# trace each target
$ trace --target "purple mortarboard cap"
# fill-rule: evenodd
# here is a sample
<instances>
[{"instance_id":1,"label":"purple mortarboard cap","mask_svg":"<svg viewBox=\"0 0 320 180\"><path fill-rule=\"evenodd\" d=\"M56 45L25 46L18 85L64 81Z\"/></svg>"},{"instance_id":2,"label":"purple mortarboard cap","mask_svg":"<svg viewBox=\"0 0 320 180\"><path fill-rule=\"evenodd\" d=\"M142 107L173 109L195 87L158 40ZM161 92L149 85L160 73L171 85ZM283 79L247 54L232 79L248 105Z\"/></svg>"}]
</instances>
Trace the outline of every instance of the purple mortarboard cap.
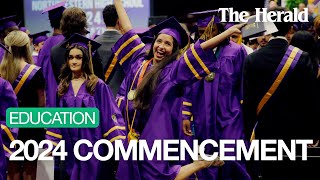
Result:
<instances>
[{"instance_id":1,"label":"purple mortarboard cap","mask_svg":"<svg viewBox=\"0 0 320 180\"><path fill-rule=\"evenodd\" d=\"M16 22L15 23L16 17L16 15L14 15L10 16L4 17L0 19L0 30L4 30L11 27L18 26Z\"/></svg>"},{"instance_id":2,"label":"purple mortarboard cap","mask_svg":"<svg viewBox=\"0 0 320 180\"><path fill-rule=\"evenodd\" d=\"M33 44L40 44L38 43L43 42L49 38L47 37L49 36L45 35L51 31L41 31L43 32L34 33L36 34L31 34L30 36L33 40Z\"/></svg>"},{"instance_id":3,"label":"purple mortarboard cap","mask_svg":"<svg viewBox=\"0 0 320 180\"><path fill-rule=\"evenodd\" d=\"M11 54L12 53L8 50L10 49L7 49L5 45L1 43L0 42L0 47L5 50L9 53Z\"/></svg>"},{"instance_id":4,"label":"purple mortarboard cap","mask_svg":"<svg viewBox=\"0 0 320 180\"><path fill-rule=\"evenodd\" d=\"M88 50L89 54L89 61L91 65L92 65L92 53L98 49L101 45L101 44L95 41L80 34L76 33L70 37L70 38L63 42L60 46L66 48L67 48L70 46L77 45L82 47ZM94 66L91 66L91 71L94 72L93 67Z\"/></svg>"},{"instance_id":5,"label":"purple mortarboard cap","mask_svg":"<svg viewBox=\"0 0 320 180\"><path fill-rule=\"evenodd\" d=\"M148 43L152 43L153 39L154 41L154 36L152 32L151 33L150 28L135 28L134 30L138 35L141 39L143 43L148 44Z\"/></svg>"},{"instance_id":6,"label":"purple mortarboard cap","mask_svg":"<svg viewBox=\"0 0 320 180\"><path fill-rule=\"evenodd\" d=\"M170 35L174 38L175 38L181 48L185 47L188 43L188 40L189 38L186 32L179 23L174 17L171 17L163 21L157 25L149 29L151 30L149 30L153 35L162 34L166 34Z\"/></svg>"},{"instance_id":7,"label":"purple mortarboard cap","mask_svg":"<svg viewBox=\"0 0 320 180\"><path fill-rule=\"evenodd\" d=\"M25 32L27 32L27 28L25 27L20 27L19 30Z\"/></svg>"},{"instance_id":8,"label":"purple mortarboard cap","mask_svg":"<svg viewBox=\"0 0 320 180\"><path fill-rule=\"evenodd\" d=\"M219 13L219 9L215 10L210 10L198 12L189 13L190 15L194 15L196 17L197 21L197 23L198 27L203 28L207 27L207 26L212 19L213 17L214 19L214 23L220 23L221 20L220 19L218 16L214 16L218 13Z\"/></svg>"},{"instance_id":9,"label":"purple mortarboard cap","mask_svg":"<svg viewBox=\"0 0 320 180\"><path fill-rule=\"evenodd\" d=\"M65 0L63 1L62 1L58 3L53 5L46 8L42 11L42 14L46 12L48 12L49 20L60 19L62 15L62 14L65 9L66 0Z\"/></svg>"},{"instance_id":10,"label":"purple mortarboard cap","mask_svg":"<svg viewBox=\"0 0 320 180\"><path fill-rule=\"evenodd\" d=\"M98 49L101 45L101 44L91 39L77 33L75 33L68 39L63 43L61 45L62 47L67 48L72 45L74 45L76 44L81 46L87 49L88 49L90 43L91 45L91 52L93 52Z\"/></svg>"}]
</instances>

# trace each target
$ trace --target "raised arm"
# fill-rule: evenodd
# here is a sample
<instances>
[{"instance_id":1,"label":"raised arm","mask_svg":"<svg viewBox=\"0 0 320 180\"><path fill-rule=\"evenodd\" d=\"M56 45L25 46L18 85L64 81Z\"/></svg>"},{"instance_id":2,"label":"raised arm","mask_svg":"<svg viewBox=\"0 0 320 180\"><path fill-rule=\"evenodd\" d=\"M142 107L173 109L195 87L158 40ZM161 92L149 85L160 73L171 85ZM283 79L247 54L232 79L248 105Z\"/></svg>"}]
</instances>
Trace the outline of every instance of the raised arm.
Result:
<instances>
[{"instance_id":1,"label":"raised arm","mask_svg":"<svg viewBox=\"0 0 320 180\"><path fill-rule=\"evenodd\" d=\"M231 34L236 33L241 33L240 29L246 24L244 23L240 24L238 24L233 26L230 28L226 30L220 34L202 43L201 44L201 48L205 50L214 48L220 43L231 35Z\"/></svg>"},{"instance_id":2,"label":"raised arm","mask_svg":"<svg viewBox=\"0 0 320 180\"><path fill-rule=\"evenodd\" d=\"M132 25L128 16L123 6L122 1L123 0L114 0L114 4L119 18L119 20L123 33L125 33L132 29Z\"/></svg>"},{"instance_id":3,"label":"raised arm","mask_svg":"<svg viewBox=\"0 0 320 180\"><path fill-rule=\"evenodd\" d=\"M170 77L171 81L177 84L188 85L192 84L198 80L200 80L204 77L213 73L218 69L216 62L216 57L213 52L212 49L219 45L220 43L234 33L241 33L240 29L245 25L243 24L239 24L233 26L227 30L216 36L206 41L200 39L185 52L180 58L172 69Z\"/></svg>"}]
</instances>

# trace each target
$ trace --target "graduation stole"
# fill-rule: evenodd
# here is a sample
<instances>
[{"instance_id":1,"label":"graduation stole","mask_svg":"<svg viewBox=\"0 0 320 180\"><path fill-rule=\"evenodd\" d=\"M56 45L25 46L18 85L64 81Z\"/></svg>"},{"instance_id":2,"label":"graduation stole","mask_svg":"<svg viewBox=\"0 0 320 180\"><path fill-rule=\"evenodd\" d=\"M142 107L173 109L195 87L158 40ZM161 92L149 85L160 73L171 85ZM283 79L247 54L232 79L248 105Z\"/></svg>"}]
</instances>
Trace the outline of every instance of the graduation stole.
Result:
<instances>
[{"instance_id":1,"label":"graduation stole","mask_svg":"<svg viewBox=\"0 0 320 180\"><path fill-rule=\"evenodd\" d=\"M34 76L36 73L40 68L34 65L28 64L23 68L22 72L18 75L18 76L15 81L14 81L12 86L16 95L18 95L18 94L25 83L26 81L30 82L30 81Z\"/></svg>"},{"instance_id":2,"label":"graduation stole","mask_svg":"<svg viewBox=\"0 0 320 180\"><path fill-rule=\"evenodd\" d=\"M261 111L264 106L275 92L276 90L279 86L285 76L292 72L298 61L302 53L302 51L298 48L290 45L287 50L285 54L277 68L274 74L274 76L275 80L267 92L260 101L257 108L257 116L259 115ZM257 120L254 127L251 135L250 142L255 139L255 131L257 127L259 121Z\"/></svg>"},{"instance_id":3,"label":"graduation stole","mask_svg":"<svg viewBox=\"0 0 320 180\"><path fill-rule=\"evenodd\" d=\"M148 66L153 59L150 60L146 61L145 60L139 68L137 72L134 77L133 81L131 84L127 99L126 106L126 113L128 124L129 131L128 136L128 141L133 140L138 140L140 136L138 133L137 134L133 128L133 126L136 114L136 109L134 112L133 118L130 126L129 115L129 110L128 108L129 100L133 100L135 98L136 92L137 91L133 90L133 86L135 82L138 75L140 73L137 85L137 88L142 81Z\"/></svg>"}]
</instances>

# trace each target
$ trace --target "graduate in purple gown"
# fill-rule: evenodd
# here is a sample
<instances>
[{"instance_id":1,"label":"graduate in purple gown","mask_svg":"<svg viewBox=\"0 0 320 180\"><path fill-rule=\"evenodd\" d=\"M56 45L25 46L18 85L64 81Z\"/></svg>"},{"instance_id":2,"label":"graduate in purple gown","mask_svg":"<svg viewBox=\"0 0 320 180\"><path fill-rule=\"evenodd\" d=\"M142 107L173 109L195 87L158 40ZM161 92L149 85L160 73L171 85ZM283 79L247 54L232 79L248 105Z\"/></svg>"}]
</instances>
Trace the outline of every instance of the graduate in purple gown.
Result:
<instances>
[{"instance_id":1,"label":"graduate in purple gown","mask_svg":"<svg viewBox=\"0 0 320 180\"><path fill-rule=\"evenodd\" d=\"M10 107L18 107L17 98L12 88L11 84L7 81L1 78L0 79L0 100L1 104L0 109L0 121L1 125L0 134L1 132L0 141L0 179L6 179L7 164L7 158L9 158L12 153L15 150L10 148L10 143L14 140L15 140L17 136L18 130L17 128L8 128L6 125L6 109ZM0 44L2 48L3 46L4 45Z\"/></svg>"},{"instance_id":2,"label":"graduate in purple gown","mask_svg":"<svg viewBox=\"0 0 320 180\"><path fill-rule=\"evenodd\" d=\"M241 105L242 95L242 88L244 59L246 55L245 49L241 46L231 41L226 40L215 49L217 71L213 72L200 81L187 88L185 92L183 106L182 114L189 117L184 117L183 126L185 134L194 136L194 138L199 140L199 143L207 139L212 139L217 142L224 139L232 139L236 140L245 138L244 129L244 122L242 116L242 109ZM245 167L244 162L227 161L225 165L219 168L207 168L197 173L198 179L220 179L227 180L250 179ZM225 30L221 25L217 16L213 16L214 11L208 11L191 13L198 16L198 26L202 28L207 26L211 29L217 30L210 34L203 33L200 39L211 38L221 33ZM218 150L211 147L206 147L206 154L212 154ZM231 156L236 154L227 154Z\"/></svg>"},{"instance_id":3,"label":"graduate in purple gown","mask_svg":"<svg viewBox=\"0 0 320 180\"><path fill-rule=\"evenodd\" d=\"M21 31L17 30L9 33L4 40L5 44L10 51L5 53L3 60L0 65L0 71L1 77L9 81L11 84L18 99L19 107L45 107L45 97L44 92L45 84L42 72L40 67L34 65L30 49L30 39L28 35ZM27 178L36 179L37 160L29 161L9 161L8 175L10 179L14 179ZM25 143L28 140L34 140L38 143L44 139L45 132L43 128L35 128L31 129L27 128L20 128L19 130L18 139ZM30 155L33 155L34 150L30 147L29 149Z\"/></svg>"},{"instance_id":4,"label":"graduate in purple gown","mask_svg":"<svg viewBox=\"0 0 320 180\"><path fill-rule=\"evenodd\" d=\"M211 50L235 31L239 33L242 25L237 25L221 34L207 41L198 41L178 59L177 57L181 49L188 44L188 37L185 31L173 17L158 25L150 29L156 36L149 55L145 53L144 45L138 35L134 33L129 19L123 7L121 0L114 0L120 22L125 33L118 41L112 49L119 62L124 68L127 75L126 79L129 83L124 88L128 93L122 97L126 105L128 111L128 102L132 100L135 109L134 116L129 116L125 118L129 127L127 130L128 136L124 146L127 146L129 140L146 140L149 150L155 140L175 139L179 138L179 133L178 129L181 129L181 125L175 114L176 108L180 107L181 90L184 86L189 85L199 80L206 75L216 70L215 62L216 60ZM224 162L219 160L211 161L196 161L182 167L179 162L157 161L155 156L152 160L136 161L130 160L126 161L122 159L119 164L117 175L117 179L185 179L201 169L211 166L221 166Z\"/></svg>"},{"instance_id":5,"label":"graduate in purple gown","mask_svg":"<svg viewBox=\"0 0 320 180\"><path fill-rule=\"evenodd\" d=\"M33 51L32 56L35 64L37 64L38 57L39 53L43 46L45 41L49 38L48 37L46 34L50 32L48 31L41 31L43 32L34 33L36 34L31 34L30 36L32 39L33 47Z\"/></svg>"},{"instance_id":6,"label":"graduate in purple gown","mask_svg":"<svg viewBox=\"0 0 320 180\"><path fill-rule=\"evenodd\" d=\"M60 27L60 22L62 15L62 14L65 9L65 5L66 1L63 1L48 7L41 12L44 13L48 13L50 24L53 29L53 35L51 36L45 41L41 51L39 52L38 59L36 63L36 65L42 68L46 82L46 107L54 107L55 105L56 95L57 81L56 81L52 67L51 60L51 49L58 44L64 40L64 36L62 34Z\"/></svg>"},{"instance_id":7,"label":"graduate in purple gown","mask_svg":"<svg viewBox=\"0 0 320 180\"><path fill-rule=\"evenodd\" d=\"M65 140L68 154L66 161L66 170L71 179L77 180L79 179L90 180L101 179L104 177L111 177L113 174L114 167L107 166L104 162L98 160L94 157L87 161L82 161L78 160L73 157L73 147L78 140L82 139L86 139L94 143L101 139L106 139L112 142L119 140L125 139L125 125L121 114L116 104L111 90L104 82L95 75L94 75L92 63L92 55L88 53L95 51L101 44L87 38L79 34L75 34L60 46L67 47L66 62L63 67L61 72L60 79L61 82L58 87L57 94L57 107L95 107L99 109L100 115L100 122L98 128L76 128L54 129L48 129L47 134L47 139L51 140L57 144L61 139ZM87 154L90 149L81 146L79 150L80 154ZM107 149L100 149L99 151L101 156L105 156L108 151Z\"/></svg>"}]
</instances>

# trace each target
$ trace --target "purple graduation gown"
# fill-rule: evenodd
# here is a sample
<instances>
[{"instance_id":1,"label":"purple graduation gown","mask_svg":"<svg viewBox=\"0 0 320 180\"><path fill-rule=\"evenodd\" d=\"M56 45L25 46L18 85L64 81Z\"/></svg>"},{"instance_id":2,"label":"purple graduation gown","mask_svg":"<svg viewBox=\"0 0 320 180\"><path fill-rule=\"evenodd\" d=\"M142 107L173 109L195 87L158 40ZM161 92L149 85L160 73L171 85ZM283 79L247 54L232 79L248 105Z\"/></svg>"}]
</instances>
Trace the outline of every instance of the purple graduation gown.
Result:
<instances>
[{"instance_id":1,"label":"purple graduation gown","mask_svg":"<svg viewBox=\"0 0 320 180\"><path fill-rule=\"evenodd\" d=\"M11 84L7 81L1 78L0 79L0 100L1 104L0 109L0 121L1 125L0 134L1 132L0 141L0 179L6 179L6 169L7 171L6 162L6 158L10 156L14 150L10 148L10 142L17 138L18 129L16 128L8 128L6 125L6 109L10 107L17 107L18 105L17 98L12 88Z\"/></svg>"},{"instance_id":2,"label":"purple graduation gown","mask_svg":"<svg viewBox=\"0 0 320 180\"><path fill-rule=\"evenodd\" d=\"M187 89L184 96L185 102L183 106L185 116L192 114L193 118L193 124L195 139L199 139L199 143L207 139L212 139L218 142L224 139L245 139L244 128L244 122L242 116L242 110L241 106L242 94L243 68L246 51L243 47L230 41L229 44L220 46L216 53L217 59L216 64L218 68L215 73L214 79L208 81L204 79L195 83ZM236 180L241 179L245 180L250 179L245 167L244 162L227 161L220 169L214 167L205 169L197 173L197 177L200 179L211 179ZM206 147L206 153L211 154L219 149L214 149L211 147ZM236 155L230 153L227 155Z\"/></svg>"},{"instance_id":3,"label":"purple graduation gown","mask_svg":"<svg viewBox=\"0 0 320 180\"><path fill-rule=\"evenodd\" d=\"M42 48L39 53L37 60L36 65L42 68L44 76L46 83L45 91L46 95L46 107L55 107L56 103L56 95L57 83L53 72L50 57L51 59L51 48L53 47L64 40L64 36L62 35L55 35L50 37L45 41L45 42Z\"/></svg>"},{"instance_id":4,"label":"purple graduation gown","mask_svg":"<svg viewBox=\"0 0 320 180\"><path fill-rule=\"evenodd\" d=\"M211 50L205 52L200 46L199 41L178 60L172 62L165 67L159 77L159 83L154 93L155 95L151 101L150 108L146 111L138 111L132 128L140 135L140 140L146 140L150 150L154 140L158 139L162 140L167 139L179 139L181 132L176 130L181 128L181 123L178 119L177 111L181 111L181 98L184 86L195 82L202 77L206 75L206 71L209 72L215 70L215 58ZM117 178L121 180L132 179L136 180L143 179L174 179L180 171L181 163L179 162L157 161L155 156L153 160L137 161L127 160L120 160L119 166L117 174ZM119 62L127 74L126 81L133 82L133 76L138 70L142 63L146 58L144 46L139 37L131 30L121 37L112 49ZM118 95L118 99L123 98L123 102L127 102L127 96L122 89L127 89L131 84L122 86L119 92L122 91L123 96ZM124 146L128 145L127 139ZM136 89L136 82L133 88ZM129 120L130 124L132 119ZM125 118L127 122L129 121Z\"/></svg>"},{"instance_id":5,"label":"purple graduation gown","mask_svg":"<svg viewBox=\"0 0 320 180\"><path fill-rule=\"evenodd\" d=\"M106 139L112 142L119 140L125 139L125 125L121 114L116 104L111 90L100 78L96 86L94 96L87 92L86 87L84 82L75 96L74 92L70 83L68 91L59 99L57 106L60 107L95 107L99 109L100 115L100 122L98 128L75 128L53 129L47 129L46 138L54 142L54 144L59 142L61 139L65 140L66 146L66 150L68 153L66 160L66 169L72 180L93 180L100 179L109 175L103 174L104 172L103 168L114 168L112 167L105 167L101 164L104 162L98 160L93 156L89 161L78 161L73 155L73 148L76 142L81 139L86 139L92 142L92 145L101 139ZM93 153L93 148L88 148L85 146L80 146L79 153L82 155L86 155L89 151ZM107 155L107 149L101 149L99 151L101 156Z\"/></svg>"},{"instance_id":6,"label":"purple graduation gown","mask_svg":"<svg viewBox=\"0 0 320 180\"><path fill-rule=\"evenodd\" d=\"M35 65L36 63L37 65L38 56L39 55L33 55L32 57Z\"/></svg>"}]
</instances>

